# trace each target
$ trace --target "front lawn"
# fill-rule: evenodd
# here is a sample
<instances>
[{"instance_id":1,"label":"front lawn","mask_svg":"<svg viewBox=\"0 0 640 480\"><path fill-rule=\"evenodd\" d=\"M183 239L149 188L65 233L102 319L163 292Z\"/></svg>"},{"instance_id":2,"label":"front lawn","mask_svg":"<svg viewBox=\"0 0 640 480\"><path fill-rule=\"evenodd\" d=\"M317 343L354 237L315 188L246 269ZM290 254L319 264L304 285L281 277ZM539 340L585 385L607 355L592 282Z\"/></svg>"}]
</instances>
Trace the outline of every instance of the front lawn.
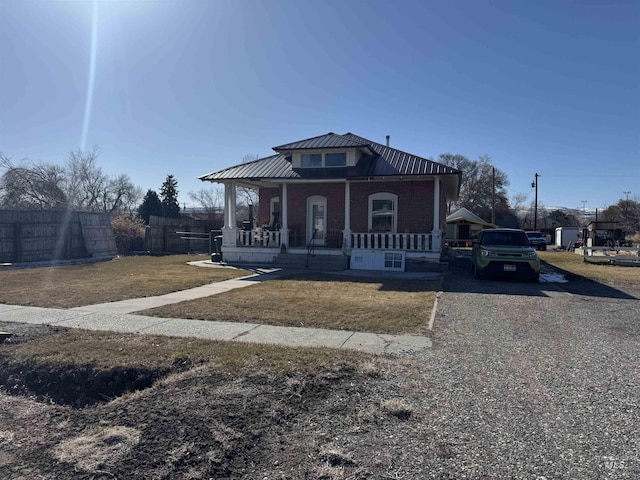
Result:
<instances>
[{"instance_id":1,"label":"front lawn","mask_svg":"<svg viewBox=\"0 0 640 480\"><path fill-rule=\"evenodd\" d=\"M606 257L602 257L602 263L597 263L600 257L589 257L589 262L585 262L582 256L571 252L546 250L538 253L541 260L553 268L562 270L569 273L602 283L607 284L625 286L625 285L632 286L640 284L640 267L636 266L632 266L610 265Z\"/></svg>"},{"instance_id":2,"label":"front lawn","mask_svg":"<svg viewBox=\"0 0 640 480\"><path fill-rule=\"evenodd\" d=\"M109 261L84 265L34 268L16 270L0 271L0 278L2 285L0 292L0 303L57 308L69 308L142 297L160 295L250 274L248 271L222 268L204 268L187 265L187 261L206 260L207 256L185 255L156 256L142 256L120 257Z\"/></svg>"},{"instance_id":3,"label":"front lawn","mask_svg":"<svg viewBox=\"0 0 640 480\"><path fill-rule=\"evenodd\" d=\"M287 326L310 327L398 334L408 333L416 334L425 332L439 282L411 279L375 279L360 277L323 274L302 274L267 281L247 288L235 290L219 295L169 305L136 313L163 317L200 319L204 320L242 322Z\"/></svg>"}]
</instances>

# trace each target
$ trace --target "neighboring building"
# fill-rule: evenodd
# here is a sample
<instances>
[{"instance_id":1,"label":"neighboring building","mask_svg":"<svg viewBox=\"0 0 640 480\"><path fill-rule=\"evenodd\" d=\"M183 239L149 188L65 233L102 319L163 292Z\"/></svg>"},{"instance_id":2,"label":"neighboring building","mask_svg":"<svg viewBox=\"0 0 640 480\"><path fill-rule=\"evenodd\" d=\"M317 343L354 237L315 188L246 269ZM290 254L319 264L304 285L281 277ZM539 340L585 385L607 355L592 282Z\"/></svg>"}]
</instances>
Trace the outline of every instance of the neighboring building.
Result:
<instances>
[{"instance_id":1,"label":"neighboring building","mask_svg":"<svg viewBox=\"0 0 640 480\"><path fill-rule=\"evenodd\" d=\"M479 232L486 228L495 228L496 225L485 221L481 218L465 208L461 208L446 217L446 241L449 246L469 246L472 239L476 237Z\"/></svg>"},{"instance_id":2,"label":"neighboring building","mask_svg":"<svg viewBox=\"0 0 640 480\"><path fill-rule=\"evenodd\" d=\"M328 134L274 147L277 154L198 177L204 181L222 183L225 188L225 207L222 248L224 260L230 262L276 263L297 254L304 258L312 247L316 256L341 257L345 262L350 259L351 268L404 270L406 264L439 261L446 214L446 202L458 199L461 172L451 167L374 142L350 133L342 135ZM258 229L240 230L236 218L236 190L238 186L254 188L259 192Z\"/></svg>"},{"instance_id":3,"label":"neighboring building","mask_svg":"<svg viewBox=\"0 0 640 480\"><path fill-rule=\"evenodd\" d=\"M575 246L576 242L578 241L581 229L580 227L557 227L555 229L555 233L554 246L562 248L567 248L570 246Z\"/></svg>"},{"instance_id":4,"label":"neighboring building","mask_svg":"<svg viewBox=\"0 0 640 480\"><path fill-rule=\"evenodd\" d=\"M615 245L625 241L625 236L623 231L618 228L618 222L604 221L592 221L582 228L582 233L581 238L586 240L586 247L607 246L615 246Z\"/></svg>"}]
</instances>

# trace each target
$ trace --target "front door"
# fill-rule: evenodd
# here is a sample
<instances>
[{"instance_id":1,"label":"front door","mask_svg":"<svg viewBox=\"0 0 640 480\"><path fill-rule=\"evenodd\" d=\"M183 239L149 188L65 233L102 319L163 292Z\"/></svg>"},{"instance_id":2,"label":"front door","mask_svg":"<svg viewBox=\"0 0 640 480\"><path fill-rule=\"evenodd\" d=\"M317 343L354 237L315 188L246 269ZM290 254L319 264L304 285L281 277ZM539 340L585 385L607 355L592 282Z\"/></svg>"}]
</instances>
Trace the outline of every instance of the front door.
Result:
<instances>
[{"instance_id":1,"label":"front door","mask_svg":"<svg viewBox=\"0 0 640 480\"><path fill-rule=\"evenodd\" d=\"M326 198L321 196L313 196L308 198L307 203L307 245L311 242L315 245L325 245L326 227Z\"/></svg>"}]
</instances>

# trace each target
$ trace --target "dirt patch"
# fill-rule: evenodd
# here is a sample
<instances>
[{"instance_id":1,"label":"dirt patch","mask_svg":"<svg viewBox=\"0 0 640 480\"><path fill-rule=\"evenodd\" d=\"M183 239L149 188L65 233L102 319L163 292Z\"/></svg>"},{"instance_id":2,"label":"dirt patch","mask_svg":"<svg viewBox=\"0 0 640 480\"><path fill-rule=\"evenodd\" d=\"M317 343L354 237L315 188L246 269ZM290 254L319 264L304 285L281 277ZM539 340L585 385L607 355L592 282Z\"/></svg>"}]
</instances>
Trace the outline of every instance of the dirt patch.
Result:
<instances>
[{"instance_id":1,"label":"dirt patch","mask_svg":"<svg viewBox=\"0 0 640 480\"><path fill-rule=\"evenodd\" d=\"M80 408L100 402L111 400L120 396L126 392L141 390L150 386L159 378L169 373L164 371L133 368L116 368L108 370L97 370L90 366L82 365L55 366L51 365L12 363L0 356L0 383L8 393L35 397L40 400Z\"/></svg>"},{"instance_id":2,"label":"dirt patch","mask_svg":"<svg viewBox=\"0 0 640 480\"><path fill-rule=\"evenodd\" d=\"M5 340L4 345L25 343L39 338L46 337L67 331L67 330L63 328L46 325L20 323L8 322L0 322L0 331L11 333L12 335L9 339Z\"/></svg>"},{"instance_id":3,"label":"dirt patch","mask_svg":"<svg viewBox=\"0 0 640 480\"><path fill-rule=\"evenodd\" d=\"M11 346L18 346L44 339L49 340L54 339L54 345L60 345L65 334L69 333L68 329L44 325L0 322L0 329L14 334L2 344L11 348L0 351L0 388L10 395L20 395L34 398L39 401L64 405L74 408L81 408L98 403L112 400L126 393L148 388L158 380L170 374L185 371L193 366L193 361L189 358L176 358L163 367L137 366L117 366L106 368L93 365L64 362L52 363L42 359L41 355L33 356L12 356ZM102 347L107 345L107 340L103 339Z\"/></svg>"},{"instance_id":4,"label":"dirt patch","mask_svg":"<svg viewBox=\"0 0 640 480\"><path fill-rule=\"evenodd\" d=\"M216 478L245 479L322 479L326 480L380 478L398 471L398 463L421 449L420 419L425 412L417 403L403 395L407 364L381 359L328 362L310 371L275 368L264 358L233 372L215 362L195 365L184 362L156 379L146 388L78 408L78 400L52 403L52 390L39 396L12 396L0 392L0 478L15 479L45 478L104 479L111 478L203 479ZM62 373L61 385L91 383L92 373L87 367L77 366L65 373L42 370L39 375L50 380ZM40 383L63 396L64 388L44 381ZM85 397L95 390L85 386ZM108 384L106 377L97 383ZM30 369L25 363L23 371Z\"/></svg>"}]
</instances>

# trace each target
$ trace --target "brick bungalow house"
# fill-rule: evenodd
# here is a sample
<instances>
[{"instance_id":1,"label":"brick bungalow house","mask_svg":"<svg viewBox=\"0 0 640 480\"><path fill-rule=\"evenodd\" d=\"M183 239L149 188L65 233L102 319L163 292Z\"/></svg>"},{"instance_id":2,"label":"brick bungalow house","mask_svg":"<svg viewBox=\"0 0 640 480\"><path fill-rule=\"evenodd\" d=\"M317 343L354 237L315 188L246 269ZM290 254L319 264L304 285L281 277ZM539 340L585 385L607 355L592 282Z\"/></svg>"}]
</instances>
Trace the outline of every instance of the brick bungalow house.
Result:
<instances>
[{"instance_id":1,"label":"brick bungalow house","mask_svg":"<svg viewBox=\"0 0 640 480\"><path fill-rule=\"evenodd\" d=\"M341 135L329 133L324 135L274 147L274 155L201 176L200 180L224 184L225 193L224 218L222 252L226 262L285 263L293 258L309 260L310 255L327 267L384 270L406 270L427 262L437 262L440 257L446 214L446 202L458 198L461 172L451 167L389 147L375 142L350 133ZM259 209L256 228L240 229L236 219L236 189L239 185L259 191Z\"/></svg>"}]
</instances>

